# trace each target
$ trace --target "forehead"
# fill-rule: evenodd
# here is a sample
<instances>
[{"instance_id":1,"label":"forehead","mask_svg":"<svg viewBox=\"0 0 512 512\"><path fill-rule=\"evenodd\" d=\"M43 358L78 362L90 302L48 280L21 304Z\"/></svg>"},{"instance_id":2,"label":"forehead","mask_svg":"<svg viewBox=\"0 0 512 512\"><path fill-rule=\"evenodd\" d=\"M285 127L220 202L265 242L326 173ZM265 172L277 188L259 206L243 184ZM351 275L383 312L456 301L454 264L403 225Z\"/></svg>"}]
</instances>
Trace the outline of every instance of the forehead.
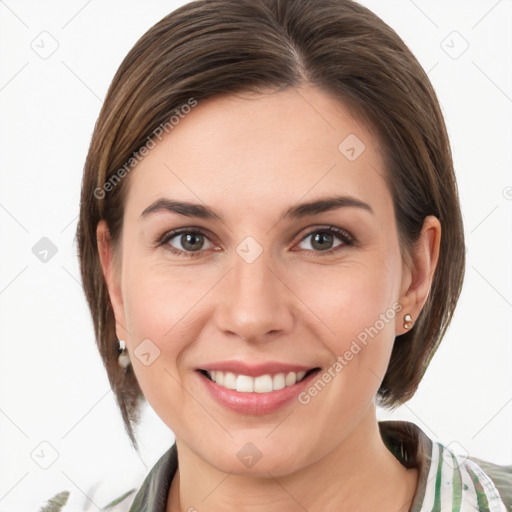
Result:
<instances>
[{"instance_id":1,"label":"forehead","mask_svg":"<svg viewBox=\"0 0 512 512\"><path fill-rule=\"evenodd\" d=\"M167 136L140 162L131 175L127 206L140 214L149 203L161 197L169 197L215 205L221 200L225 208L250 210L270 212L273 206L289 205L302 199L312 200L317 197L337 193L352 195L372 204L377 210L389 208L391 199L384 178L384 170L377 137L338 100L313 87L297 89L291 88L277 93L232 95L214 98L201 102L179 120Z\"/></svg>"}]
</instances>

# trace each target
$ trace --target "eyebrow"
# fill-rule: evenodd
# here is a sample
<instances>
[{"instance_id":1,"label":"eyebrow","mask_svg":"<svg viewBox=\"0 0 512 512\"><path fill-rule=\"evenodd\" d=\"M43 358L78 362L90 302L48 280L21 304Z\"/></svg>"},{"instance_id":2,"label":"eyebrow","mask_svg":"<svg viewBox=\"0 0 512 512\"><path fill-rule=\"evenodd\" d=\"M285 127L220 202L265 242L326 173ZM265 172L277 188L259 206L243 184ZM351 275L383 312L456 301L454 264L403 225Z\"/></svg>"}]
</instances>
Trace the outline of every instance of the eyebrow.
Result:
<instances>
[{"instance_id":1,"label":"eyebrow","mask_svg":"<svg viewBox=\"0 0 512 512\"><path fill-rule=\"evenodd\" d=\"M321 198L313 201L292 206L285 211L282 218L294 220L326 212L345 207L354 207L362 209L374 214L373 210L370 205L352 196L336 196L332 197ZM221 215L217 213L211 208L200 204L173 200L163 198L157 200L149 206L142 212L141 216L144 220L154 213L165 211L179 214L184 216L205 219L224 221Z\"/></svg>"}]
</instances>

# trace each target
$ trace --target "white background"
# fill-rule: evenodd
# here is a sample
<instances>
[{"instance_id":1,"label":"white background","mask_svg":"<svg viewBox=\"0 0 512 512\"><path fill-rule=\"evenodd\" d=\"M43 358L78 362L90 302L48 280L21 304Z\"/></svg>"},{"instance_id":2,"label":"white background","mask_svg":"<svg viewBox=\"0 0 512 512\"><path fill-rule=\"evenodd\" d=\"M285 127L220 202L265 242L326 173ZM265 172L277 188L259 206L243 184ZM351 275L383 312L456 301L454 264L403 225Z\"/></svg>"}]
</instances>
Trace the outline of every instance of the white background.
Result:
<instances>
[{"instance_id":1,"label":"white background","mask_svg":"<svg viewBox=\"0 0 512 512\"><path fill-rule=\"evenodd\" d=\"M108 86L123 57L143 33L182 2L73 0L65 2L0 1L1 67L0 71L1 145L0 223L2 228L0 286L0 512L35 511L59 490L71 490L73 499L65 510L95 510L136 485L173 440L173 435L149 409L138 437L142 446L140 457L130 447L94 342L92 325L81 287L74 239L78 210L81 175L92 130ZM467 237L467 272L463 293L452 325L413 400L393 413L381 411L381 418L407 419L418 424L428 435L462 452L503 464L512 464L511 273L512 251L512 107L511 36L512 2L508 0L428 0L363 1L399 33L427 71L439 96L451 138ZM40 262L31 249L42 237L48 237L59 251L47 263ZM46 50L58 45L55 52L44 60L34 50L44 37ZM57 458L47 470L38 465L51 463L53 453Z\"/></svg>"}]
</instances>

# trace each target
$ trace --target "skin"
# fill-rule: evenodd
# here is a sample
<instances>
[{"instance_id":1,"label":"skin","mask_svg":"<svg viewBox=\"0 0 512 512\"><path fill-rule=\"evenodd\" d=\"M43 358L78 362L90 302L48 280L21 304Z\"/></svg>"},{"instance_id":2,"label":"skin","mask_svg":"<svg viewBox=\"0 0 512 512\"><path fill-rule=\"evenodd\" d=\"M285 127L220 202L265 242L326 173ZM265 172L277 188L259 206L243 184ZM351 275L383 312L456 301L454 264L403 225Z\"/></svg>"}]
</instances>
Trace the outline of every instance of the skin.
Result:
<instances>
[{"instance_id":1,"label":"skin","mask_svg":"<svg viewBox=\"0 0 512 512\"><path fill-rule=\"evenodd\" d=\"M125 340L140 387L152 407L176 436L179 468L169 493L167 511L297 511L408 511L417 483L418 471L405 469L385 447L377 426L375 396L387 367L395 337L405 332L403 316L408 312L416 320L428 296L438 256L441 228L436 217L426 217L421 235L407 263L402 260L391 194L384 179L384 169L376 136L341 103L312 85L271 94L253 94L219 97L198 104L137 167L130 176L121 243L116 254L104 222L98 224L98 241L102 264L116 318L118 338ZM328 369L360 333L398 302L402 308L313 400L304 405L294 401L273 413L249 416L225 408L208 396L195 369L206 363L231 359L258 362L274 360ZM298 219L283 219L282 212L298 203L335 195L350 195L370 205L373 213L358 207L344 207ZM142 219L141 213L156 200L164 197L207 205L223 216L223 220L194 218L162 210ZM208 233L195 257L171 254L168 245L186 251L179 235L158 248L154 242L171 229L201 227ZM336 249L330 255L314 244L314 235L329 225L346 230L357 242L351 246L335 236L325 246ZM365 143L365 150L352 162L337 147L351 133ZM249 264L235 250L248 235L254 238L262 249L261 255ZM141 363L133 351L146 338L161 352L148 367ZM250 441L263 455L250 469L239 461L237 452Z\"/></svg>"}]
</instances>

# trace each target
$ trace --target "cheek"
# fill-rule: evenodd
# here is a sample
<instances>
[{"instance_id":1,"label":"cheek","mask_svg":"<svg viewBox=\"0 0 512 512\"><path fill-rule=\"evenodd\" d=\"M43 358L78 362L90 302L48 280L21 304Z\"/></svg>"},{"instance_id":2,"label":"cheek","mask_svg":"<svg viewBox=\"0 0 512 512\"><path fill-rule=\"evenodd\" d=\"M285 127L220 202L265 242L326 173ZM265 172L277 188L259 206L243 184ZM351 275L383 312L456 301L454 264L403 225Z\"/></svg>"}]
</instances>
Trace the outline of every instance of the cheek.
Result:
<instances>
[{"instance_id":1,"label":"cheek","mask_svg":"<svg viewBox=\"0 0 512 512\"><path fill-rule=\"evenodd\" d=\"M305 406L309 413L320 425L328 425L325 429L326 437L336 439L339 434L339 425L344 425L348 431L357 423L375 397L388 366L396 334L395 324L402 308L397 299L396 284L386 273L374 272L369 268L360 267L357 272L346 272L335 279L331 277L328 298L318 292L311 295L311 305L316 300L323 306L317 309L322 322L330 331L323 330L322 344L331 353L331 361L298 399Z\"/></svg>"},{"instance_id":2,"label":"cheek","mask_svg":"<svg viewBox=\"0 0 512 512\"><path fill-rule=\"evenodd\" d=\"M325 301L320 312L323 322L329 326L331 332L323 336L322 341L330 353L332 359L312 383L299 397L299 402L304 406L302 410L304 414L322 428L325 442L334 444L354 429L374 400L388 366L395 337L395 321L401 310L401 305L394 299L392 287L385 291L386 277L379 278L378 273L372 273L368 270L341 277L330 283L338 285L335 290L330 293L331 301Z\"/></svg>"},{"instance_id":3,"label":"cheek","mask_svg":"<svg viewBox=\"0 0 512 512\"><path fill-rule=\"evenodd\" d=\"M297 295L302 298L306 306L317 318L326 329L327 334L324 338L333 353L338 354L348 349L350 342L358 337L364 341L365 335L393 341L395 336L395 319L397 315L400 279L400 262L393 253L383 254L379 252L355 257L352 261L348 259L337 267L318 267L312 277L304 278L307 274L298 272L292 282L296 283Z\"/></svg>"},{"instance_id":4,"label":"cheek","mask_svg":"<svg viewBox=\"0 0 512 512\"><path fill-rule=\"evenodd\" d=\"M161 264L157 265L141 263L127 267L126 272L127 278L124 284L125 293L123 297L128 331L136 337L150 338L159 346L160 350L169 350L169 346L178 353L180 348L179 341L185 338L183 331L188 324L189 312L201 309L201 300L205 294L215 283L215 276L183 271L175 269L171 272Z\"/></svg>"},{"instance_id":5,"label":"cheek","mask_svg":"<svg viewBox=\"0 0 512 512\"><path fill-rule=\"evenodd\" d=\"M349 261L336 268L319 268L309 285L302 280L300 295L307 298L307 307L318 315L320 328L318 335L331 355L331 363L320 377L330 391L323 393L323 383L318 383L303 396L303 402L312 405L313 415L320 417L326 402L332 415L349 424L357 415L356 411L362 411L376 394L388 365L396 334L395 324L402 308L399 303L400 261L393 252L385 254L375 253ZM316 399L319 393L323 394L321 400Z\"/></svg>"},{"instance_id":6,"label":"cheek","mask_svg":"<svg viewBox=\"0 0 512 512\"><path fill-rule=\"evenodd\" d=\"M201 298L205 292L205 286L209 285L208 280L195 280L183 278L183 273L175 272L171 274L158 266L126 261L123 299L127 333L127 341L134 371L140 386L147 400L157 412L167 408L169 402L173 402L173 410L180 410L180 402L182 377L179 364L182 355L191 345L191 340L196 339L200 328L199 322L191 323L190 319L196 317L201 308ZM207 283L198 286L198 282Z\"/></svg>"}]
</instances>

